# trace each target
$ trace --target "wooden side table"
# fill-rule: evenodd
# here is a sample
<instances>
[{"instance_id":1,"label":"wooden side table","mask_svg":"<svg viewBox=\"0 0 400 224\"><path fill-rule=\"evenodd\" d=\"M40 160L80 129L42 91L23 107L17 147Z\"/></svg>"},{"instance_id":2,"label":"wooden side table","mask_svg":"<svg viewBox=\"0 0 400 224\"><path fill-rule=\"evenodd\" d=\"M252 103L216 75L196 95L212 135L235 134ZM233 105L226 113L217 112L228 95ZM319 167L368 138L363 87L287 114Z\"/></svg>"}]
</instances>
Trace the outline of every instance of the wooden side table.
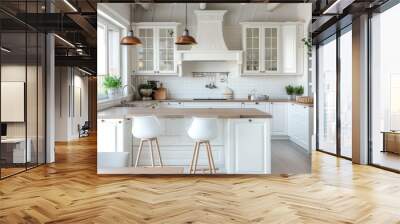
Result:
<instances>
[{"instance_id":1,"label":"wooden side table","mask_svg":"<svg viewBox=\"0 0 400 224\"><path fill-rule=\"evenodd\" d=\"M400 131L385 131L380 133L383 133L383 148L382 152L389 152L393 153L400 154Z\"/></svg>"}]
</instances>

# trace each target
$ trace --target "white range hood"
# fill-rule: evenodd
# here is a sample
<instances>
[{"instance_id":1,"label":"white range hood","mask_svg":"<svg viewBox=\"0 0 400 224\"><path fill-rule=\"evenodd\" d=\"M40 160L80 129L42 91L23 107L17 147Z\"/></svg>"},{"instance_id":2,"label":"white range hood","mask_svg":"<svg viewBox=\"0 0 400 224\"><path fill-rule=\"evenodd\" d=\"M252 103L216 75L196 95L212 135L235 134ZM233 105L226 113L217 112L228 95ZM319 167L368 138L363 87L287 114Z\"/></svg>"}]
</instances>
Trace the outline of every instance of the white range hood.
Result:
<instances>
[{"instance_id":1,"label":"white range hood","mask_svg":"<svg viewBox=\"0 0 400 224\"><path fill-rule=\"evenodd\" d=\"M195 62L193 61L206 62L233 62L237 68L239 73L241 71L242 61L242 51L229 50L225 43L223 35L223 20L224 14L228 11L224 10L196 10L195 14L197 18L197 30L195 38L198 44L192 46L191 50L177 51L177 61L179 72L182 72L182 64L188 61Z\"/></svg>"}]
</instances>

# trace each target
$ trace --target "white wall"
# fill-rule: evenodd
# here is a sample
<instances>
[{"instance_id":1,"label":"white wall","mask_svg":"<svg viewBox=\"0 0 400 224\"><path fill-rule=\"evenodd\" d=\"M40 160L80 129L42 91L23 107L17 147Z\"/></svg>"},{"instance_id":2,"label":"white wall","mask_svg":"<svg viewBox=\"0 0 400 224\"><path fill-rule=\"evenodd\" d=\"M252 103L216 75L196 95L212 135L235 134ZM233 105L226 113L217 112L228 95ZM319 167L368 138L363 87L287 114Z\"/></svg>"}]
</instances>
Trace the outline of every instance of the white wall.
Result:
<instances>
[{"instance_id":1,"label":"white wall","mask_svg":"<svg viewBox=\"0 0 400 224\"><path fill-rule=\"evenodd\" d=\"M304 75L300 76L287 76L281 77L277 76L259 77L238 77L236 73L231 73L227 83L217 83L219 88L212 90L205 88L208 78L193 78L190 69L184 69L184 77L164 76L139 76L133 81L137 84L141 83L148 79L162 81L168 89L169 97L174 98L213 97L221 97L226 85L233 89L236 98L245 98L250 91L254 89L261 94L267 94L274 98L286 98L285 86L290 84L295 85L303 85L307 94L308 90L308 82L306 52L304 53ZM242 50L242 38L240 22L247 21L272 21L276 22L293 21L303 21L305 25L304 30L304 36L307 35L308 26L311 20L311 4L280 4L276 9L269 11L270 4L259 3L255 4L213 3L207 3L207 9L214 10L221 9L228 10L224 20L224 36L227 47L231 50ZM152 4L150 8L146 10L141 7L137 8L136 22L179 22L182 24L178 29L178 36L182 33L185 15L185 4ZM118 18L128 15L129 4L104 3L100 5L104 5L113 15L118 14ZM192 35L196 37L196 19L193 10L199 10L199 4L188 4L188 26ZM200 66L205 70L212 70L216 68L216 65L211 63L204 63ZM222 64L228 70L229 64ZM136 59L132 57L131 63ZM185 49L178 46L179 50ZM129 15L125 20L129 20Z\"/></svg>"},{"instance_id":2,"label":"white wall","mask_svg":"<svg viewBox=\"0 0 400 224\"><path fill-rule=\"evenodd\" d=\"M78 138L78 124L83 125L84 122L88 120L88 78L78 70L70 67L56 67L55 98L55 141L67 141ZM81 102L79 103L78 93L80 91L80 98ZM81 112L80 114L79 106L80 106Z\"/></svg>"}]
</instances>

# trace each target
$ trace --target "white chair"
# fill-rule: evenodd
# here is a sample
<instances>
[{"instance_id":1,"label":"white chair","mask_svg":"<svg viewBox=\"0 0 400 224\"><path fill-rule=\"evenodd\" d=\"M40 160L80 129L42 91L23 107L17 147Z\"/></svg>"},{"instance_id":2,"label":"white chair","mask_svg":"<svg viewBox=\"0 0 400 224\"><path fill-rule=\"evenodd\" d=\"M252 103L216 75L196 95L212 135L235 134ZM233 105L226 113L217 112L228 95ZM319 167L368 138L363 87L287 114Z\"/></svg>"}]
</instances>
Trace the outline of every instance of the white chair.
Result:
<instances>
[{"instance_id":1,"label":"white chair","mask_svg":"<svg viewBox=\"0 0 400 224\"><path fill-rule=\"evenodd\" d=\"M216 173L216 170L214 162L211 148L210 141L211 140L217 137L218 133L217 118L201 118L195 117L188 131L189 136L196 141L195 145L191 164L190 169L190 174L195 174L196 172L197 165L199 153L200 148L201 144L205 144L207 153L210 174Z\"/></svg>"},{"instance_id":2,"label":"white chair","mask_svg":"<svg viewBox=\"0 0 400 224\"><path fill-rule=\"evenodd\" d=\"M144 142L148 141L149 145L150 153L152 165L153 168L154 166L153 147L153 140L155 143L158 154L160 167L163 167L163 165L160 152L159 145L157 137L159 136L161 127L159 122L157 118L153 116L141 116L139 117L134 117L133 120L133 127L132 132L133 136L140 139L140 143L135 163L135 167L137 167L139 162Z\"/></svg>"}]
</instances>

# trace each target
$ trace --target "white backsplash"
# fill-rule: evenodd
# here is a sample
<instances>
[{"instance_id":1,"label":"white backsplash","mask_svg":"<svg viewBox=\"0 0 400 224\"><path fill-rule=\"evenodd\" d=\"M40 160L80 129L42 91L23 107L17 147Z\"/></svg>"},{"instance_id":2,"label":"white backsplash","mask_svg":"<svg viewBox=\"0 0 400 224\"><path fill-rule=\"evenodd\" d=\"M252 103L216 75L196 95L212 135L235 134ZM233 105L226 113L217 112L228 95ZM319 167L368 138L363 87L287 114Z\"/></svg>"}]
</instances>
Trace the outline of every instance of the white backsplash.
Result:
<instances>
[{"instance_id":1,"label":"white backsplash","mask_svg":"<svg viewBox=\"0 0 400 224\"><path fill-rule=\"evenodd\" d=\"M167 88L168 98L223 98L223 93L226 85L234 91L234 98L247 98L248 94L254 89L256 90L257 94L268 95L272 98L277 99L286 99L287 97L285 90L285 86L290 84L293 85L305 85L301 82L300 77L294 76L288 76L248 77L229 77L227 82L220 82L218 78L216 80L216 85L219 87L215 89L209 89L204 86L209 83L210 78L206 77L193 77L190 75L184 75L183 77L173 76L136 76L136 83L138 84L145 83L146 80L157 80L163 83L165 88Z\"/></svg>"}]
</instances>

